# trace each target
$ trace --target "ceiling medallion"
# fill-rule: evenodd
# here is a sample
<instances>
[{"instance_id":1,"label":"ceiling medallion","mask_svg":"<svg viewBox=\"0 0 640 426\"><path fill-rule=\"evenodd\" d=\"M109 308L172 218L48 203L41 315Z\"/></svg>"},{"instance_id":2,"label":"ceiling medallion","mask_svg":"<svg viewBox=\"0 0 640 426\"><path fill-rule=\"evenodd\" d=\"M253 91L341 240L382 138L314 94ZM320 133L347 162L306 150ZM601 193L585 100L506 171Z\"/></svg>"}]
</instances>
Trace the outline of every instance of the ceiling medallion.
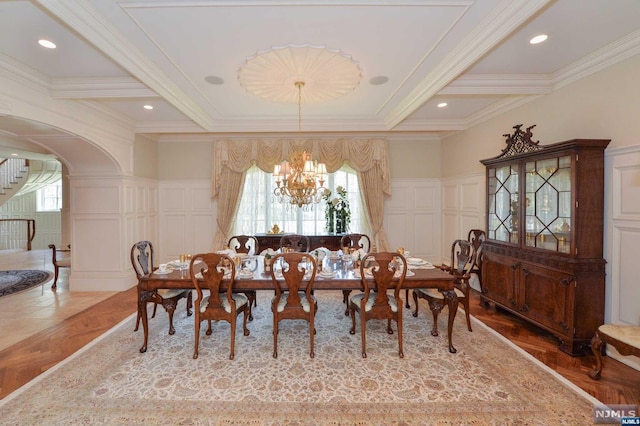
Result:
<instances>
[{"instance_id":1,"label":"ceiling medallion","mask_svg":"<svg viewBox=\"0 0 640 426\"><path fill-rule=\"evenodd\" d=\"M340 51L322 46L304 45L288 45L281 47L274 47L264 51L260 51L247 59L238 71L238 78L241 85L250 93L272 102L283 103L297 103L299 93L295 83L299 81L304 81L304 91L302 95L302 103L309 104L324 102L343 96L353 91L360 81L361 73L358 63Z\"/></svg>"}]
</instances>

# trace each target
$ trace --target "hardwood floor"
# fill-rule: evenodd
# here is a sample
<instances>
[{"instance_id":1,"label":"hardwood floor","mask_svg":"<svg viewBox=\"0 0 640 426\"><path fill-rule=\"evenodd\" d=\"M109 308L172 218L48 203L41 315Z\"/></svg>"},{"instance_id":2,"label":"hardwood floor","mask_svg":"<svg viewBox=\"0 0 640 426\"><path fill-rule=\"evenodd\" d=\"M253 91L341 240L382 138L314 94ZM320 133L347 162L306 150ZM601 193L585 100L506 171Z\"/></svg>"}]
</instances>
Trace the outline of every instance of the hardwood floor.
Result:
<instances>
[{"instance_id":1,"label":"hardwood floor","mask_svg":"<svg viewBox=\"0 0 640 426\"><path fill-rule=\"evenodd\" d=\"M12 318L0 316L3 334L11 335L16 342L0 351L0 398L2 398L61 361L136 311L136 292L135 287L124 292L101 294L92 298L85 293L77 297L69 291L65 273L60 276L57 292L52 291L49 284L35 290L46 306L41 309L50 310L55 323L35 332L29 329L15 326L16 321L25 323L42 320L33 314L33 299L11 295L0 298L0 313L10 309L14 313ZM494 308L486 309L480 306L478 294L473 294L471 300L471 314L519 346L576 385L606 404L640 404L640 372L633 369L609 357L604 357L604 367L601 380L595 382L586 375L595 363L592 355L574 358L558 350L556 339L551 335L509 314ZM60 311L74 304L81 305L80 311L60 316ZM0 254L0 269L9 269L6 264L21 265L20 261L7 262L4 254ZM61 306L59 302L60 295L71 294ZM96 303L92 306L85 306L87 297ZM12 253L15 258L23 257L24 253ZM44 259L45 265L39 267L51 270ZM58 297L52 297L51 293L58 293Z\"/></svg>"}]
</instances>

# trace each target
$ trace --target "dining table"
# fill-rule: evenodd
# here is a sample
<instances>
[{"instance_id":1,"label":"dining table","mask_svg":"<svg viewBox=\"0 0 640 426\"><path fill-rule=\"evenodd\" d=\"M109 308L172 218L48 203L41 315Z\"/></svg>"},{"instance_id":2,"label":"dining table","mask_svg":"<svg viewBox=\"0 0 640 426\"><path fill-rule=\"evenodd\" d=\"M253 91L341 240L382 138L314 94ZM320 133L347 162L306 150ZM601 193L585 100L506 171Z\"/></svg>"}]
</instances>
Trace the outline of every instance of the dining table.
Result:
<instances>
[{"instance_id":1,"label":"dining table","mask_svg":"<svg viewBox=\"0 0 640 426\"><path fill-rule=\"evenodd\" d=\"M148 321L147 304L156 290L161 289L194 289L188 264L183 265L161 273L157 269L153 272L138 278L138 309L142 320L144 335L144 340L139 352L144 353L147 349L149 332ZM413 272L407 274L402 285L403 289L428 288L434 288L441 292L448 307L448 325L447 332L449 352L453 354L457 352L452 342L452 331L458 305L458 298L454 288L454 280L452 275L438 268L425 269L421 268L407 270ZM333 272L328 278L317 273L313 287L314 291L327 290L350 290L363 291L363 287L358 269L340 261L331 262L326 258L323 269L330 267ZM255 256L252 271L252 276L241 278L236 277L233 284L233 292L239 292L265 290L275 290L270 272L264 272L264 262L262 256ZM220 290L226 290L229 280L225 279ZM372 281L374 280L365 274L365 279Z\"/></svg>"}]
</instances>

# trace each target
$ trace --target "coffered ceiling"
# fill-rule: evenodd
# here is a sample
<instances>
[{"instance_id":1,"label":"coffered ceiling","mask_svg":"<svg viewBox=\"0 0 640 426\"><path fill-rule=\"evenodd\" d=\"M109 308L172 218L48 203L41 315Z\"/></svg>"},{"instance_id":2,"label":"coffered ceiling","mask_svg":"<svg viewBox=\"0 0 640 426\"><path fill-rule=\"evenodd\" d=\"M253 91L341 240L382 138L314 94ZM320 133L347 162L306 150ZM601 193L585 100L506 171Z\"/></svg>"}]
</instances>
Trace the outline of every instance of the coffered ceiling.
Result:
<instances>
[{"instance_id":1,"label":"coffered ceiling","mask_svg":"<svg viewBox=\"0 0 640 426\"><path fill-rule=\"evenodd\" d=\"M438 135L464 129L523 102L527 97L547 94L582 77L640 52L640 0L411 0L407 1L203 0L42 0L24 1L0 0L0 72L24 76L46 88L53 98L76 101L119 116L141 133L159 136L174 133L249 132L293 132L298 130L298 107L295 102L275 102L255 95L242 86L238 75L244 63L258 53L288 46L320 46L349 58L361 73L352 91L324 102L301 103L303 131L426 132ZM0 133L21 138L47 129L31 128L8 117L0 117ZM528 42L533 36L547 33L548 41L534 45ZM57 49L46 49L37 44L43 38L55 42ZM284 83L306 76L296 68Z\"/></svg>"}]
</instances>

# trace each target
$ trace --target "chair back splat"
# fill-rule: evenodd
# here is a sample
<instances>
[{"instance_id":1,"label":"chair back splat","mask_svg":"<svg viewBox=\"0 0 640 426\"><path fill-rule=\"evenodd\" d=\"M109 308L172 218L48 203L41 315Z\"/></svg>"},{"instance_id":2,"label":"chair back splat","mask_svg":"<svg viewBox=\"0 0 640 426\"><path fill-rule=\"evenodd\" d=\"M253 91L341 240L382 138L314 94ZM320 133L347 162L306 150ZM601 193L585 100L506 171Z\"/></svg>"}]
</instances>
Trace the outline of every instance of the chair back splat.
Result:
<instances>
[{"instance_id":1,"label":"chair back splat","mask_svg":"<svg viewBox=\"0 0 640 426\"><path fill-rule=\"evenodd\" d=\"M238 253L244 253L253 255L257 255L259 252L259 246L258 241L256 237L251 235L235 235L230 238L227 245L229 248L234 250Z\"/></svg>"},{"instance_id":2,"label":"chair back splat","mask_svg":"<svg viewBox=\"0 0 640 426\"><path fill-rule=\"evenodd\" d=\"M299 252L308 253L311 247L311 243L309 237L305 235L295 234L286 234L281 237L280 242L280 251L284 252L288 250L295 252Z\"/></svg>"},{"instance_id":3,"label":"chair back splat","mask_svg":"<svg viewBox=\"0 0 640 426\"><path fill-rule=\"evenodd\" d=\"M272 261L271 277L275 288L275 295L272 301L274 348L273 357L277 359L277 348L279 324L282 320L304 319L309 323L310 341L310 357L314 358L315 313L317 309L317 301L313 294L313 287L317 271L317 263L314 257L305 253L289 252L276 255Z\"/></svg>"},{"instance_id":4,"label":"chair back splat","mask_svg":"<svg viewBox=\"0 0 640 426\"><path fill-rule=\"evenodd\" d=\"M402 302L400 298L400 294L407 271L406 260L402 254L387 252L368 253L361 262L360 269L360 274L364 292L351 296L349 300L349 306L352 322L350 334L355 334L356 320L356 313L359 313L361 329L362 349L362 357L366 359L366 322L371 319L387 319L387 333L392 335L391 320L396 321L398 337L399 357L404 358L402 336ZM392 290L393 294L389 294Z\"/></svg>"},{"instance_id":5,"label":"chair back splat","mask_svg":"<svg viewBox=\"0 0 640 426\"><path fill-rule=\"evenodd\" d=\"M344 235L341 239L340 245L345 252L345 254L349 254L346 251L351 249L356 250L362 249L365 253L369 253L371 250L371 241L368 235L364 234L354 233ZM352 290L343 290L343 303L345 303L346 308L345 312L345 316L349 316L349 296Z\"/></svg>"},{"instance_id":6,"label":"chair back splat","mask_svg":"<svg viewBox=\"0 0 640 426\"><path fill-rule=\"evenodd\" d=\"M230 238L227 245L229 248L234 250L238 253L244 253L250 255L256 255L260 253L258 240L255 236L249 235L235 235ZM249 315L248 317L249 321L253 321L252 308L257 306L257 295L255 290L245 291L244 293L249 300Z\"/></svg>"},{"instance_id":7,"label":"chair back splat","mask_svg":"<svg viewBox=\"0 0 640 426\"><path fill-rule=\"evenodd\" d=\"M238 314L243 313L243 336L248 336L250 332L247 328L249 305L248 298L243 294L234 293L233 289L236 273L235 263L227 254L205 253L192 256L190 267L192 283L196 290L195 329L194 351L193 358L197 359L199 355L200 325L203 320L208 320L208 328L205 335L212 335L212 321L227 321L230 325L230 352L229 359L233 361L235 354L235 341L236 321ZM228 278L227 290L221 291L221 286L224 278ZM206 296L203 290L207 290Z\"/></svg>"}]
</instances>

